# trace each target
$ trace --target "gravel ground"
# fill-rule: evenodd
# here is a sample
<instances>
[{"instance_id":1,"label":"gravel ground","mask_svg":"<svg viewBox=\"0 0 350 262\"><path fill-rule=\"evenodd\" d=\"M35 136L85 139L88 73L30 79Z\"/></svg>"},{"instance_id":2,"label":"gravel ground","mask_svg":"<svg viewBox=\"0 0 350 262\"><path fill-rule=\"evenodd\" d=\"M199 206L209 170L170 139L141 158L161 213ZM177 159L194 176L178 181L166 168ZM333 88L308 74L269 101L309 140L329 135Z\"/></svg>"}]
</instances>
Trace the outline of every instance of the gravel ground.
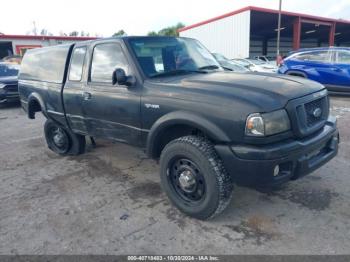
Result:
<instances>
[{"instance_id":1,"label":"gravel ground","mask_svg":"<svg viewBox=\"0 0 350 262\"><path fill-rule=\"evenodd\" d=\"M28 119L18 105L0 108L0 233L0 254L204 254L349 254L350 246L350 149L350 98L338 98L332 97L332 113L337 116L341 135L341 144L338 156L322 168L300 180L289 183L281 190L270 193L264 193L249 189L236 187L232 201L226 211L214 220L203 222L186 217L171 205L159 186L158 165L154 161L147 159L143 152L126 145L97 140L97 147L88 146L87 153L77 157L61 157L48 150L43 135L44 118L40 116L34 121Z\"/></svg>"}]
</instances>

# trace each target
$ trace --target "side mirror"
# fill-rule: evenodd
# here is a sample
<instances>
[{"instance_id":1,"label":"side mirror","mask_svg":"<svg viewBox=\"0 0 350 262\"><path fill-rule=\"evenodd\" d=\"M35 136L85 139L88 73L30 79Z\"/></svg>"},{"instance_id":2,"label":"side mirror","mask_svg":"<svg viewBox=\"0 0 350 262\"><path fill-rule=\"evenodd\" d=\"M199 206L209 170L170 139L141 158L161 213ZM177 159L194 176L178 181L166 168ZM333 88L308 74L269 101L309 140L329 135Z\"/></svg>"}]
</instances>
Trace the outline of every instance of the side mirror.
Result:
<instances>
[{"instance_id":1,"label":"side mirror","mask_svg":"<svg viewBox=\"0 0 350 262\"><path fill-rule=\"evenodd\" d=\"M114 70L112 77L112 84L115 85L115 84L128 86L128 87L133 85L136 82L134 77L132 76L127 76L125 70L121 68L118 68Z\"/></svg>"}]
</instances>

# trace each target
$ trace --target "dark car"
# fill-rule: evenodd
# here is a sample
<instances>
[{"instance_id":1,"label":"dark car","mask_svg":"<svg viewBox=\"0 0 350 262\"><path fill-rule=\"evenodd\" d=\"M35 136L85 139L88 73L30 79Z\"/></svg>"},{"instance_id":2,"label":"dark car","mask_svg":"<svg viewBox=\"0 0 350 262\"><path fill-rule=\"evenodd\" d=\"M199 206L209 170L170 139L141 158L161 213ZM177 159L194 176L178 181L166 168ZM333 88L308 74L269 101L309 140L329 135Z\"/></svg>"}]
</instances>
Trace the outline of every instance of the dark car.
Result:
<instances>
[{"instance_id":1,"label":"dark car","mask_svg":"<svg viewBox=\"0 0 350 262\"><path fill-rule=\"evenodd\" d=\"M217 53L213 53L213 55L219 63L224 69L228 71L241 72L249 72L250 70L243 66L227 58L221 54Z\"/></svg>"},{"instance_id":2,"label":"dark car","mask_svg":"<svg viewBox=\"0 0 350 262\"><path fill-rule=\"evenodd\" d=\"M270 63L268 63L264 61L256 59L252 59L248 58L246 59L240 58L236 58L231 60L245 67L249 70L253 72L268 73L276 73L278 69L277 66Z\"/></svg>"},{"instance_id":3,"label":"dark car","mask_svg":"<svg viewBox=\"0 0 350 262\"><path fill-rule=\"evenodd\" d=\"M18 84L18 75L20 66L18 64L6 63L0 63L0 105L1 103L10 102L15 102L19 101Z\"/></svg>"},{"instance_id":4,"label":"dark car","mask_svg":"<svg viewBox=\"0 0 350 262\"><path fill-rule=\"evenodd\" d=\"M260 60L266 63L275 65L276 63L276 57L270 56L260 55L262 56L257 56L253 57L253 59Z\"/></svg>"},{"instance_id":5,"label":"dark car","mask_svg":"<svg viewBox=\"0 0 350 262\"><path fill-rule=\"evenodd\" d=\"M23 58L19 80L21 103L29 118L33 119L40 110L47 119L43 129L49 149L61 155L75 155L83 153L85 148L85 137L101 137L130 144L145 150L150 158L159 160L162 187L174 205L188 215L201 219L206 219L221 213L230 202L234 183L250 187L278 185L301 177L317 169L335 156L338 149L338 132L335 118L329 115L329 101L326 89L321 84L300 78L261 73L240 74L224 71L207 49L196 40L188 38L160 37L121 37L29 50Z\"/></svg>"},{"instance_id":6,"label":"dark car","mask_svg":"<svg viewBox=\"0 0 350 262\"><path fill-rule=\"evenodd\" d=\"M330 92L340 94L350 94L350 47L332 47L328 48L302 49L294 52L284 59L283 64L279 69L279 73L307 78L318 82L326 86Z\"/></svg>"}]
</instances>

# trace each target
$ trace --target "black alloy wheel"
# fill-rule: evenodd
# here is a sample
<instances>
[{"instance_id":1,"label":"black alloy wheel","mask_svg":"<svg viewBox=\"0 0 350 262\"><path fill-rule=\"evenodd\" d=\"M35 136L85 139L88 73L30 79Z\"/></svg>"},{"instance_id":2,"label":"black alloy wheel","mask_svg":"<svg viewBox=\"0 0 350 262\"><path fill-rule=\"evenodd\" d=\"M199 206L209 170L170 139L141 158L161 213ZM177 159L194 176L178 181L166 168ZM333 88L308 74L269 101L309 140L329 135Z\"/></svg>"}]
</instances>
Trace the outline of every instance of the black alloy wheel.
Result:
<instances>
[{"instance_id":1,"label":"black alloy wheel","mask_svg":"<svg viewBox=\"0 0 350 262\"><path fill-rule=\"evenodd\" d=\"M173 188L178 195L180 197L189 203L189 204L200 201L205 197L206 190L204 177L201 173L200 169L194 162L187 158L175 158L173 161L169 170L170 173L168 177Z\"/></svg>"}]
</instances>

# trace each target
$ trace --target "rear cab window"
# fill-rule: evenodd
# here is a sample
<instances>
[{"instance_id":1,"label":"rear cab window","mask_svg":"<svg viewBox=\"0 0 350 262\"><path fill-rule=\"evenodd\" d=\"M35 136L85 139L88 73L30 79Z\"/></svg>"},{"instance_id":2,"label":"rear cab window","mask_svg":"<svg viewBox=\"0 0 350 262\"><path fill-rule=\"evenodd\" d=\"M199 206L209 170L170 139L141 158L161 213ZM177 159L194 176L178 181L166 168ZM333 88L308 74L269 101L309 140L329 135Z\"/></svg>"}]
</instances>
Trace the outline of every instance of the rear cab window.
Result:
<instances>
[{"instance_id":1,"label":"rear cab window","mask_svg":"<svg viewBox=\"0 0 350 262\"><path fill-rule=\"evenodd\" d=\"M82 79L83 69L86 53L87 48L84 46L80 47L78 47L73 50L70 67L69 74L69 78L67 78L71 81L81 81Z\"/></svg>"}]
</instances>

